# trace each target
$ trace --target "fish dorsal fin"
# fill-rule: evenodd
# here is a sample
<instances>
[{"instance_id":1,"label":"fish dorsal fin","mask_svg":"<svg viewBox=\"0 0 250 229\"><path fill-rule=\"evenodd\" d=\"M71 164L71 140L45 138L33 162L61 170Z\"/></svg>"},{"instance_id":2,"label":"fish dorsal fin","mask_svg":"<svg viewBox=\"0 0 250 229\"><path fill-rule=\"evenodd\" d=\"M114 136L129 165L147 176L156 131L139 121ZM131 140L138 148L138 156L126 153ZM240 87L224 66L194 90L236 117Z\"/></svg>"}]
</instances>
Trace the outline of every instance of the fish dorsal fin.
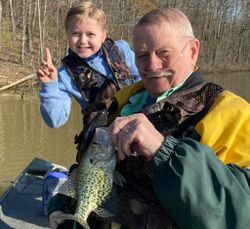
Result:
<instances>
[{"instance_id":1,"label":"fish dorsal fin","mask_svg":"<svg viewBox=\"0 0 250 229\"><path fill-rule=\"evenodd\" d=\"M123 187L123 185L126 181L123 175L119 172L115 170L113 174L113 182L117 185Z\"/></svg>"}]
</instances>

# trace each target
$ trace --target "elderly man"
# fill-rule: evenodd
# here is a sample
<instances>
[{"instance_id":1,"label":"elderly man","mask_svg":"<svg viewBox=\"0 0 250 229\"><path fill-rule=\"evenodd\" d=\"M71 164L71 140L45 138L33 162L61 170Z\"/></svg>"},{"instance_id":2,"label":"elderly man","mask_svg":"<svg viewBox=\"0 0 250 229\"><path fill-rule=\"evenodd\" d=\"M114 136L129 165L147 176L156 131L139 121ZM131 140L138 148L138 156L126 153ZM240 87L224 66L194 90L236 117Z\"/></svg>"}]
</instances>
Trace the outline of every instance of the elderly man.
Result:
<instances>
[{"instance_id":1,"label":"elderly man","mask_svg":"<svg viewBox=\"0 0 250 229\"><path fill-rule=\"evenodd\" d=\"M123 175L125 181L122 186L117 186L118 200L118 210L116 215L112 220L123 228L149 229L178 228L220 228L249 228L250 222L250 169L250 106L245 100L215 84L204 81L196 66L200 45L199 40L195 38L189 20L180 10L169 8L159 8L148 13L138 22L133 31L133 37L137 66L143 81L130 86L118 92L116 98L118 106L115 114L109 118L113 121L110 127L112 142L117 149L120 161L117 166L117 171ZM106 222L95 228L110 228L110 224ZM52 222L56 215L55 211L49 217ZM118 113L119 117L113 119ZM112 223L112 227L117 224Z\"/></svg>"},{"instance_id":2,"label":"elderly man","mask_svg":"<svg viewBox=\"0 0 250 229\"><path fill-rule=\"evenodd\" d=\"M249 228L250 224L250 169L250 139L250 107L248 103L238 96L217 85L205 82L202 78L196 66L200 45L199 40L195 38L189 21L185 15L177 9L162 8L151 11L142 18L135 27L133 33L133 40L137 66L142 78L143 86L138 84L118 93L117 98L120 103L120 111L121 117L115 119L111 127L112 141L118 150L119 157L122 161L118 168L125 177L127 182L121 193L125 194L130 197L129 205L134 213L142 216L141 227L131 222L130 226L136 228L168 228L166 220L168 214L179 228ZM120 219L127 211L121 209L124 214L120 214ZM135 204L130 203L137 203L137 211L135 211ZM124 99L125 94L129 99Z\"/></svg>"}]
</instances>

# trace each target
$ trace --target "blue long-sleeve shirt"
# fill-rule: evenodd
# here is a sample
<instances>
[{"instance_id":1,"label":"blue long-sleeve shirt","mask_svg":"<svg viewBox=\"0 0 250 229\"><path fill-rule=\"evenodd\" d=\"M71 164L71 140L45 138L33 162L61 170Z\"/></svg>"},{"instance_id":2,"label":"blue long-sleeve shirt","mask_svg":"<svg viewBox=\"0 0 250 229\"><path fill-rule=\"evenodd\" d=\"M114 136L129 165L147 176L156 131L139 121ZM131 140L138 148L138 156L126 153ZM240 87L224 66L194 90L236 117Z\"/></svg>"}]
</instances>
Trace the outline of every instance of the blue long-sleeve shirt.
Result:
<instances>
[{"instance_id":1,"label":"blue long-sleeve shirt","mask_svg":"<svg viewBox=\"0 0 250 229\"><path fill-rule=\"evenodd\" d=\"M61 126L66 123L69 117L71 109L71 99L73 96L80 105L82 109L86 109L89 105L87 101L85 101L74 82L68 74L65 68L62 65L58 70L58 79L50 82L41 84L40 97L40 109L41 115L43 119L48 126L52 128L57 128ZM134 53L127 42L123 40L119 40L115 42L123 57L130 70L136 81L140 80L140 77L137 68L135 64L135 58ZM92 67L103 74L111 78L114 77L103 55L98 53L84 60Z\"/></svg>"}]
</instances>

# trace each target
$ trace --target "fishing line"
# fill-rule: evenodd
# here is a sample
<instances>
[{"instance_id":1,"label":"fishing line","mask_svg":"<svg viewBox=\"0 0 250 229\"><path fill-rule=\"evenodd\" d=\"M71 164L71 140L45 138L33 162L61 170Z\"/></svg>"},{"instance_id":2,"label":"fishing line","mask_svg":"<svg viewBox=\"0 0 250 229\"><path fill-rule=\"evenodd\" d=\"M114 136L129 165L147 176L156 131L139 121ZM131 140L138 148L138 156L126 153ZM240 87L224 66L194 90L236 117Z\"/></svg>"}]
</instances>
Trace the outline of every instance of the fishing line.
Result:
<instances>
[{"instance_id":1,"label":"fishing line","mask_svg":"<svg viewBox=\"0 0 250 229\"><path fill-rule=\"evenodd\" d=\"M76 229L77 224L75 220L74 222L73 227L73 229Z\"/></svg>"}]
</instances>

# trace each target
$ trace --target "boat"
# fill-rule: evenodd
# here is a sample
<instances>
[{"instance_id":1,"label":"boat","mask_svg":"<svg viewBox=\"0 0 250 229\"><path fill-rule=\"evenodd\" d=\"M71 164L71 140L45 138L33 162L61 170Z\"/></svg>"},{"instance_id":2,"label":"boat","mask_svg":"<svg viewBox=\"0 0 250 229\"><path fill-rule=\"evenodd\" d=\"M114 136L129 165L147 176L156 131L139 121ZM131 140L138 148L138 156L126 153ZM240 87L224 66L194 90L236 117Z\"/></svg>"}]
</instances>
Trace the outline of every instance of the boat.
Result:
<instances>
[{"instance_id":1,"label":"boat","mask_svg":"<svg viewBox=\"0 0 250 229\"><path fill-rule=\"evenodd\" d=\"M50 228L48 222L48 217L44 213L44 209L42 199L43 188L44 180L49 171L66 171L68 170L64 167L39 158L34 158L30 163L24 170L3 194L0 199L0 229L31 229Z\"/></svg>"}]
</instances>

